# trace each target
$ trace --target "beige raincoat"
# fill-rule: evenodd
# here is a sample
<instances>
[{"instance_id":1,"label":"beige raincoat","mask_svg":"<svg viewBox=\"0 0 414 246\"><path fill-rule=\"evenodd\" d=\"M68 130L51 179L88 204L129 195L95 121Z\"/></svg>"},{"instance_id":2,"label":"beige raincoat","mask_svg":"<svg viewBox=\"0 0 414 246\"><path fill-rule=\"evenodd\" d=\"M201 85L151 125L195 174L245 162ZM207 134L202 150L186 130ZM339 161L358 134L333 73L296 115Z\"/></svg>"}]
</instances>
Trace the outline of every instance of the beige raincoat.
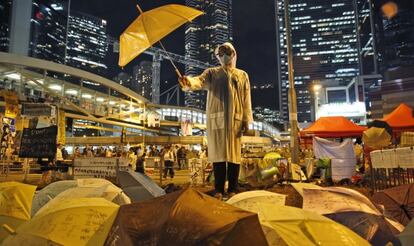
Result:
<instances>
[{"instance_id":1,"label":"beige raincoat","mask_svg":"<svg viewBox=\"0 0 414 246\"><path fill-rule=\"evenodd\" d=\"M208 90L206 113L207 119L208 160L212 162L231 162L237 164L241 164L241 149L242 121L249 123L253 121L251 105L250 82L246 72L235 67L237 55L235 55L229 67L222 66L206 69L200 76L187 78L191 85L182 89L186 91L191 90ZM235 51L231 44L225 43L228 45Z\"/></svg>"}]
</instances>

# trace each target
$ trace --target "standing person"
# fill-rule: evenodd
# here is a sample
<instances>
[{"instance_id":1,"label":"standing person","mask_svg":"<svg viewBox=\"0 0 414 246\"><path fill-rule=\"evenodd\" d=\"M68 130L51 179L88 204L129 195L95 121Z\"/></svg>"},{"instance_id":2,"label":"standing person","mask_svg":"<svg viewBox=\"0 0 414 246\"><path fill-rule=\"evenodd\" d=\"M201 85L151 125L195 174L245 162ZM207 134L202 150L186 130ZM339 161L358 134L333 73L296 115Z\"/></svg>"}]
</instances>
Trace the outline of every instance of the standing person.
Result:
<instances>
[{"instance_id":1,"label":"standing person","mask_svg":"<svg viewBox=\"0 0 414 246\"><path fill-rule=\"evenodd\" d=\"M241 139L242 133L247 131L249 124L253 121L251 105L250 85L248 74L244 71L236 68L237 53L232 44L228 43L224 43L216 48L215 55L220 62L221 66L206 69L200 76L194 77L190 77L184 76L179 78L179 83L184 91L199 90L208 90L207 107L207 131L208 147L209 153L208 158L213 164L216 198L221 199L224 193L226 175L229 182L228 192L230 196L234 195L237 190L238 181L241 159Z\"/></svg>"},{"instance_id":2,"label":"standing person","mask_svg":"<svg viewBox=\"0 0 414 246\"><path fill-rule=\"evenodd\" d=\"M167 176L168 173L172 179L174 176L174 172L173 168L174 158L172 148L171 150L170 146L166 146L162 152L163 153L162 157L163 156L165 166L164 169L164 176L162 177L166 178Z\"/></svg>"},{"instance_id":3,"label":"standing person","mask_svg":"<svg viewBox=\"0 0 414 246\"><path fill-rule=\"evenodd\" d=\"M177 152L177 156L179 169L181 169L181 168L185 167L186 157L186 155L184 146L182 146Z\"/></svg>"},{"instance_id":4,"label":"standing person","mask_svg":"<svg viewBox=\"0 0 414 246\"><path fill-rule=\"evenodd\" d=\"M136 168L135 171L138 172L145 174L145 167L144 165L145 157L147 153L146 154L146 150L144 147L144 149L141 153L141 155L137 156Z\"/></svg>"}]
</instances>

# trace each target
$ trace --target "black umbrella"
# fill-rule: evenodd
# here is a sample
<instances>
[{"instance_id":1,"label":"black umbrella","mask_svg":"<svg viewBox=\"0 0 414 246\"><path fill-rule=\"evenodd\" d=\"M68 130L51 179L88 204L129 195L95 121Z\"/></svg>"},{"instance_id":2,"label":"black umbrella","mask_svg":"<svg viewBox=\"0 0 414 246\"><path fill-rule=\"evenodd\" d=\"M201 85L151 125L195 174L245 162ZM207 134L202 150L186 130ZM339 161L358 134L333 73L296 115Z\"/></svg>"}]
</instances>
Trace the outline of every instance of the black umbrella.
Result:
<instances>
[{"instance_id":1,"label":"black umbrella","mask_svg":"<svg viewBox=\"0 0 414 246\"><path fill-rule=\"evenodd\" d=\"M382 128L386 129L386 130L392 137L392 133L393 131L391 127L387 122L379 120L375 120L373 121L368 123L367 125L369 128L373 127Z\"/></svg>"}]
</instances>

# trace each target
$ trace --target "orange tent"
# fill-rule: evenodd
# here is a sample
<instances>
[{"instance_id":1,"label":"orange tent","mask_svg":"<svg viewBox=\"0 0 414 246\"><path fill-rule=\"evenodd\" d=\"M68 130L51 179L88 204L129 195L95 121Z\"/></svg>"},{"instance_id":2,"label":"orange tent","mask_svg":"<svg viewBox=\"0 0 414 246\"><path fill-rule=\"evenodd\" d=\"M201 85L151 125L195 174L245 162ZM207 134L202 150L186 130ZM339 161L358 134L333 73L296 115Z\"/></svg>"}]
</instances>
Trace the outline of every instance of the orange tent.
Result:
<instances>
[{"instance_id":1,"label":"orange tent","mask_svg":"<svg viewBox=\"0 0 414 246\"><path fill-rule=\"evenodd\" d=\"M385 117L382 120L388 123L395 131L414 130L414 124L413 109L407 105L403 103L401 103L395 110Z\"/></svg>"},{"instance_id":2,"label":"orange tent","mask_svg":"<svg viewBox=\"0 0 414 246\"><path fill-rule=\"evenodd\" d=\"M331 117L321 117L314 123L308 128L300 132L302 137L310 137L315 136L327 138L352 137L358 137L362 136L363 131L367 129L366 127L359 126L342 116L335 116Z\"/></svg>"}]
</instances>

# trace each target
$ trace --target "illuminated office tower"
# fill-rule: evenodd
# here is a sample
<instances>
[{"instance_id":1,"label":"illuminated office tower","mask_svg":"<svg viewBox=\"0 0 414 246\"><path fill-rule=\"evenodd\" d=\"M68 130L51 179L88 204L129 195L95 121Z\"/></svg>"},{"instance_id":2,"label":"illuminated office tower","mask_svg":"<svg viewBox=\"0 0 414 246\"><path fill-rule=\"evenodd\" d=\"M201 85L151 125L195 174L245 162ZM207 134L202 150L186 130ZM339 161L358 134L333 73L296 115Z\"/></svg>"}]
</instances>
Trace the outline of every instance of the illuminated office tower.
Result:
<instances>
[{"instance_id":1,"label":"illuminated office tower","mask_svg":"<svg viewBox=\"0 0 414 246\"><path fill-rule=\"evenodd\" d=\"M291 25L292 45L292 50L294 66L294 77L297 99L298 122L310 122L313 118L313 103L314 97L312 89L312 84L318 81L331 81L341 85L347 85L355 76L359 75L359 64L356 16L355 5L353 0L315 0L311 1L305 0L291 0L289 8ZM283 119L288 121L288 72L285 37L284 4L284 0L275 0L276 22L278 48L278 52L280 93L280 107ZM334 98L335 94L330 97Z\"/></svg>"},{"instance_id":2,"label":"illuminated office tower","mask_svg":"<svg viewBox=\"0 0 414 246\"><path fill-rule=\"evenodd\" d=\"M67 27L69 11L69 1L61 0L34 0L32 3L31 30L30 36L29 55L30 56L59 63L65 63L67 35Z\"/></svg>"},{"instance_id":3,"label":"illuminated office tower","mask_svg":"<svg viewBox=\"0 0 414 246\"><path fill-rule=\"evenodd\" d=\"M152 100L153 91L152 84L152 62L150 61L141 61L139 65L133 67L133 73L131 89L149 100Z\"/></svg>"},{"instance_id":4,"label":"illuminated office tower","mask_svg":"<svg viewBox=\"0 0 414 246\"><path fill-rule=\"evenodd\" d=\"M8 51L10 35L10 20L11 14L12 0L2 0L0 3L0 52L4 52Z\"/></svg>"},{"instance_id":5,"label":"illuminated office tower","mask_svg":"<svg viewBox=\"0 0 414 246\"><path fill-rule=\"evenodd\" d=\"M108 46L108 41L106 29L108 23L104 20L84 13L71 11L69 18L66 58L67 65L82 69L105 77L107 71L107 67L105 64L105 58L107 54Z\"/></svg>"},{"instance_id":6,"label":"illuminated office tower","mask_svg":"<svg viewBox=\"0 0 414 246\"><path fill-rule=\"evenodd\" d=\"M205 14L197 18L188 24L187 24L185 32L185 57L216 65L218 65L218 62L214 54L214 50L216 46L225 42L232 42L232 0L216 0L212 1L196 0L186 0L186 5L203 11ZM185 97L185 105L191 107L204 109L206 101L204 92L188 92ZM186 75L197 75L201 73L200 69L198 69L189 65L186 65Z\"/></svg>"}]
</instances>

